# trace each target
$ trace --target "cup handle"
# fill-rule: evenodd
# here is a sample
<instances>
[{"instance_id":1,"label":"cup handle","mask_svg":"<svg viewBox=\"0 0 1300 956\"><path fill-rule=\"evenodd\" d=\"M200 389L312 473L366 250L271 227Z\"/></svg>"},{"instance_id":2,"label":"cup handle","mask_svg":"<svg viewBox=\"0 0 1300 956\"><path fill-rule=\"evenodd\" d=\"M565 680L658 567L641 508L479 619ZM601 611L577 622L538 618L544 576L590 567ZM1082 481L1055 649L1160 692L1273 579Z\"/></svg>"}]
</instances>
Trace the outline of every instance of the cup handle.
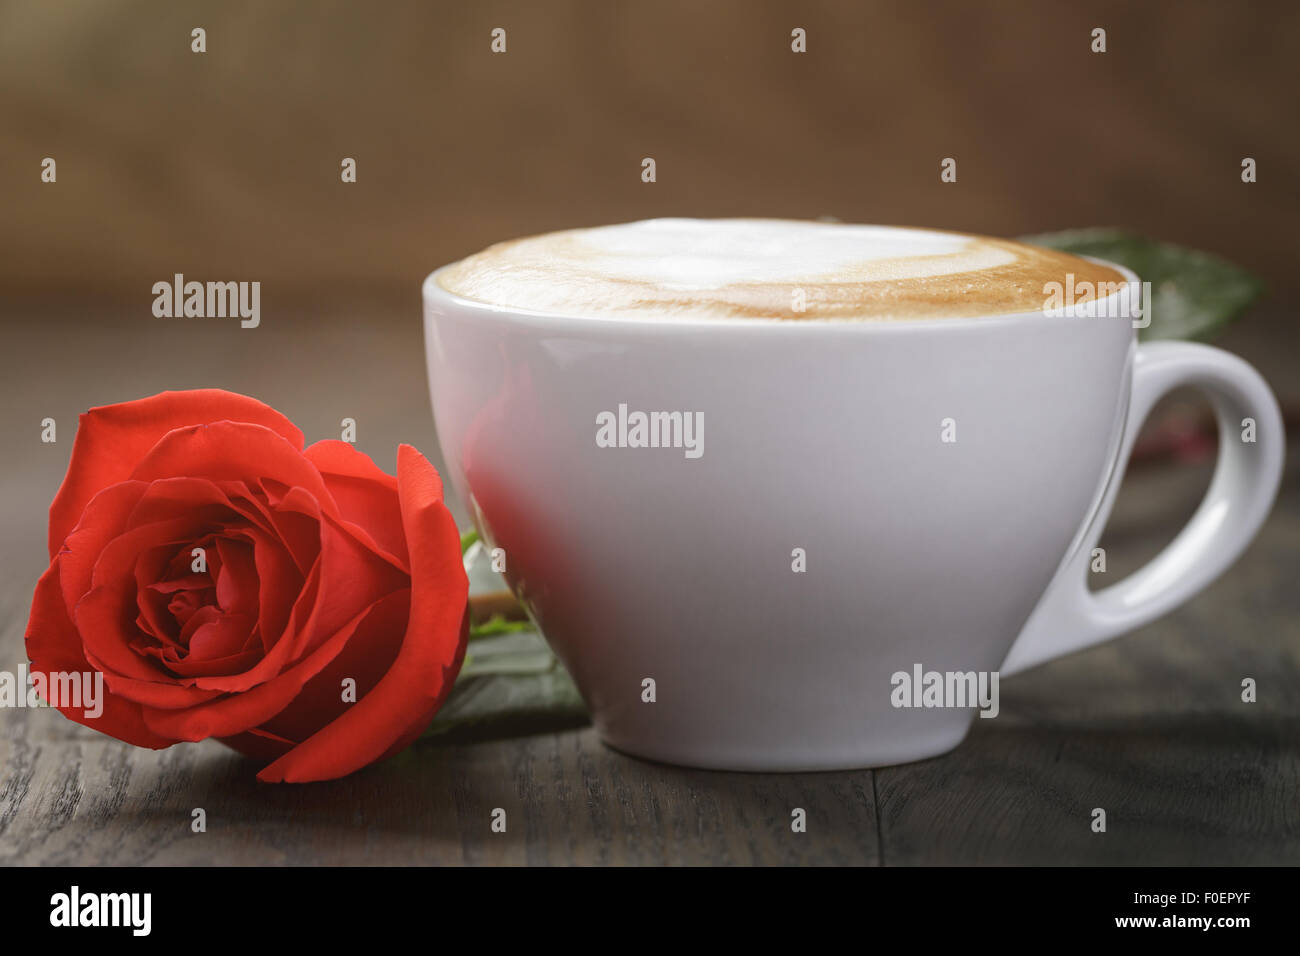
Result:
<instances>
[{"instance_id":1,"label":"cup handle","mask_svg":"<svg viewBox=\"0 0 1300 956\"><path fill-rule=\"evenodd\" d=\"M1156 619L1204 589L1236 560L1264 522L1279 486L1284 458L1284 430L1278 404L1262 377L1248 363L1222 350L1198 344L1161 342L1138 346L1135 357L1130 401L1118 455L1097 506L1003 663L1000 673L1007 676L1046 661L1103 642ZM1171 543L1149 563L1119 582L1094 593L1088 590L1087 577L1095 548L1111 512L1138 430L1158 400L1177 386L1192 385L1204 390L1216 414L1220 448L1211 484L1196 513ZM1247 419L1254 419L1254 442L1246 441Z\"/></svg>"}]
</instances>

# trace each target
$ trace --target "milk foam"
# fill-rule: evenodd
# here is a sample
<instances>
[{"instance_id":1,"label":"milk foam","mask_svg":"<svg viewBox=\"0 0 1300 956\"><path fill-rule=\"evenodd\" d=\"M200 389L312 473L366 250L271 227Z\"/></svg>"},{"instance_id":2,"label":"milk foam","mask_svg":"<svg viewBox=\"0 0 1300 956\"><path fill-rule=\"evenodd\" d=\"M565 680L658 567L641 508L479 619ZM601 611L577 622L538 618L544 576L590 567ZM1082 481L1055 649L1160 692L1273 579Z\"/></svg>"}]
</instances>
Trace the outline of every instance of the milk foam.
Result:
<instances>
[{"instance_id":1,"label":"milk foam","mask_svg":"<svg viewBox=\"0 0 1300 956\"><path fill-rule=\"evenodd\" d=\"M1044 307L1046 282L1062 282L1072 272L1075 282L1123 282L1119 272L1069 255L1005 240L919 229L802 221L657 219L603 227L565 231L498 244L443 270L438 281L448 291L489 304L574 315L685 318L761 317L787 319L903 319L1039 311Z\"/></svg>"}]
</instances>

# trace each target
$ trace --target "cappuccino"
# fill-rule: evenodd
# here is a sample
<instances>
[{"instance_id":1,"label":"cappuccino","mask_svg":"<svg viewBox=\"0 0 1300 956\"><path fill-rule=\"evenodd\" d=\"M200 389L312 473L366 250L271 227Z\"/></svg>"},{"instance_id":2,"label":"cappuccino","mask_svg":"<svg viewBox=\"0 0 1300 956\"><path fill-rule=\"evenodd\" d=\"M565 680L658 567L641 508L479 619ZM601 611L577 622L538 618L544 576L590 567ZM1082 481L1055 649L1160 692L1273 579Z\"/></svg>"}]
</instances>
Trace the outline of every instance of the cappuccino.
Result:
<instances>
[{"instance_id":1,"label":"cappuccino","mask_svg":"<svg viewBox=\"0 0 1300 956\"><path fill-rule=\"evenodd\" d=\"M712 319L738 318L870 320L879 321L983 316L1044 311L1052 288L1115 290L1127 281L1116 269L1063 253L1010 240L931 230L818 222L759 219L657 219L595 228L569 230L500 243L441 270L437 282L448 292L490 305L585 317Z\"/></svg>"}]
</instances>

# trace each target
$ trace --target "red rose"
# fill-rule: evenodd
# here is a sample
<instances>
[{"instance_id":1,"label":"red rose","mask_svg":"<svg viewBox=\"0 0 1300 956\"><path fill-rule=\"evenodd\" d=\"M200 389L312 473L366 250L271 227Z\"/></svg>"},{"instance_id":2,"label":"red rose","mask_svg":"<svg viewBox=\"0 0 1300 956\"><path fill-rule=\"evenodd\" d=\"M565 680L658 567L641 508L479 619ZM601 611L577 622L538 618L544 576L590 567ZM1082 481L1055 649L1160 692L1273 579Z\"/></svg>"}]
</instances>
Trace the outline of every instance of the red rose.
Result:
<instances>
[{"instance_id":1,"label":"red rose","mask_svg":"<svg viewBox=\"0 0 1300 956\"><path fill-rule=\"evenodd\" d=\"M81 708L59 706L66 716L132 744L155 748L213 737L270 764L258 776L265 781L309 781L339 777L404 748L427 726L454 681L465 651L467 586L455 522L443 503L440 476L413 447L400 446L395 479L344 441L321 441L303 450L303 435L288 419L254 399L220 390L193 390L93 409L81 417L67 474L50 510L50 566L37 585L25 641L34 672L104 674L103 715L90 720ZM354 703L344 700L348 678L355 681Z\"/></svg>"}]
</instances>

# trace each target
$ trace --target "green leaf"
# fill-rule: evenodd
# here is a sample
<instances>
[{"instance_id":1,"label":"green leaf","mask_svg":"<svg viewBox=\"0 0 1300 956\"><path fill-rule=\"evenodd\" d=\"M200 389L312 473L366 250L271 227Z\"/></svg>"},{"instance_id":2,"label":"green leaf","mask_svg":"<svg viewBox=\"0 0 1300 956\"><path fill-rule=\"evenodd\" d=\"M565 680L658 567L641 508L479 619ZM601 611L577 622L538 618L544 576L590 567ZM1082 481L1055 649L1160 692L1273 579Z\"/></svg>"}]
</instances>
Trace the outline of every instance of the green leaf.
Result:
<instances>
[{"instance_id":1,"label":"green leaf","mask_svg":"<svg viewBox=\"0 0 1300 956\"><path fill-rule=\"evenodd\" d=\"M470 547L479 540L480 536L476 530L471 530L461 534L460 539L462 558Z\"/></svg>"},{"instance_id":2,"label":"green leaf","mask_svg":"<svg viewBox=\"0 0 1300 956\"><path fill-rule=\"evenodd\" d=\"M534 630L533 625L529 620L509 620L498 613L482 624L470 626L469 639L475 640L507 634Z\"/></svg>"},{"instance_id":3,"label":"green leaf","mask_svg":"<svg viewBox=\"0 0 1300 956\"><path fill-rule=\"evenodd\" d=\"M586 725L590 721L583 702L571 678L540 635L534 631L505 634L476 641L448 698L424 736L451 742L473 742L564 730Z\"/></svg>"},{"instance_id":4,"label":"green leaf","mask_svg":"<svg viewBox=\"0 0 1300 956\"><path fill-rule=\"evenodd\" d=\"M1263 283L1250 273L1214 255L1108 228L1088 228L1021 237L1022 241L1071 253L1105 260L1123 265L1151 284L1151 321L1148 327L1139 329L1140 339L1206 339L1220 331L1257 299L1263 289Z\"/></svg>"}]
</instances>

